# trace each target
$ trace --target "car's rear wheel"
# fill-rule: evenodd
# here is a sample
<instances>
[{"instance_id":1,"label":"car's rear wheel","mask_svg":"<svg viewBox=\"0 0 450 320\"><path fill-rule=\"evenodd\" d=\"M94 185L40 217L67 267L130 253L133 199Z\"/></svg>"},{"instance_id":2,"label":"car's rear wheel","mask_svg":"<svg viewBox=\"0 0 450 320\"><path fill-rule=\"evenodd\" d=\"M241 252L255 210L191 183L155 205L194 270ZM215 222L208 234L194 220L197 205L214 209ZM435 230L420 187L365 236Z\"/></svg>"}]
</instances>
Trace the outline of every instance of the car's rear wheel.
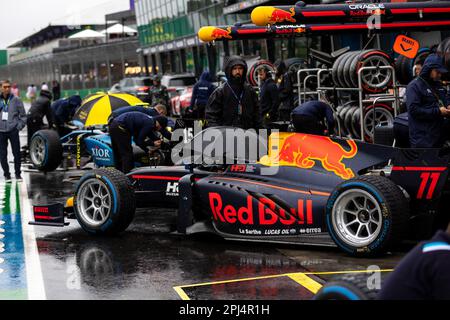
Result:
<instances>
[{"instance_id":1,"label":"car's rear wheel","mask_svg":"<svg viewBox=\"0 0 450 320\"><path fill-rule=\"evenodd\" d=\"M372 256L381 254L392 248L403 239L406 223L409 217L409 207L406 197L397 185L387 178L378 176L361 176L361 177L343 182L335 190L329 198L326 209L326 220L329 233L338 247L354 256Z\"/></svg>"},{"instance_id":2,"label":"car's rear wheel","mask_svg":"<svg viewBox=\"0 0 450 320\"><path fill-rule=\"evenodd\" d=\"M98 169L84 175L81 179L77 186L74 199L74 207L76 217L82 228L88 233L98 235L113 235L121 232L125 230L133 220L135 211L135 200L134 191L128 178L116 169Z\"/></svg>"},{"instance_id":3,"label":"car's rear wheel","mask_svg":"<svg viewBox=\"0 0 450 320\"><path fill-rule=\"evenodd\" d=\"M40 130L33 135L30 142L30 155L31 161L36 169L40 171L46 172L50 172L56 170L59 166L61 164L63 151L62 145L58 133L52 130Z\"/></svg>"}]
</instances>

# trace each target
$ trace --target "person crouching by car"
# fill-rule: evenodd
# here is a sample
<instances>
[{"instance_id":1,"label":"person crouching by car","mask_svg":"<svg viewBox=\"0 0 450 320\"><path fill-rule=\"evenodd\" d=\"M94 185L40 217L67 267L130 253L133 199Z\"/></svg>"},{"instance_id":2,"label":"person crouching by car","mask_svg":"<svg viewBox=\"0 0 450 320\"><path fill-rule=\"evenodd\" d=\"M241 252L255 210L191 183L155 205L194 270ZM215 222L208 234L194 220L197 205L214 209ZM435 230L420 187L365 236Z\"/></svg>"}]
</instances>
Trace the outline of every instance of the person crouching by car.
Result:
<instances>
[{"instance_id":1,"label":"person crouching by car","mask_svg":"<svg viewBox=\"0 0 450 320\"><path fill-rule=\"evenodd\" d=\"M250 85L246 83L246 76L248 68L247 64L244 59L238 56L233 56L228 58L224 64L224 68L228 81L215 90L208 102L206 109L206 119L208 127L225 126L231 126L243 129L260 129L262 125L261 116L259 105L258 97L255 91Z\"/></svg>"},{"instance_id":2,"label":"person crouching by car","mask_svg":"<svg viewBox=\"0 0 450 320\"><path fill-rule=\"evenodd\" d=\"M421 71L420 75L409 84L406 91L406 103L408 112L410 144L412 148L438 148L442 147L449 136L447 129L447 123L446 118L450 116L450 108L446 89L442 86L441 79L442 74L448 72L443 63L442 58L432 53L425 61Z\"/></svg>"},{"instance_id":3,"label":"person crouching by car","mask_svg":"<svg viewBox=\"0 0 450 320\"><path fill-rule=\"evenodd\" d=\"M33 135L39 130L43 129L44 125L43 118L46 117L48 123L48 127L51 128L53 127L53 117L51 107L52 94L48 91L42 90L39 96L36 101L32 104L27 116L27 125L28 143L28 147L30 147L30 142Z\"/></svg>"},{"instance_id":4,"label":"person crouching by car","mask_svg":"<svg viewBox=\"0 0 450 320\"><path fill-rule=\"evenodd\" d=\"M81 96L75 95L68 98L55 101L51 106L54 122L56 126L58 132L61 137L71 132L65 128L65 124L71 121L74 115L77 108L81 106L82 101Z\"/></svg>"},{"instance_id":5,"label":"person crouching by car","mask_svg":"<svg viewBox=\"0 0 450 320\"><path fill-rule=\"evenodd\" d=\"M151 117L140 112L130 112L121 115L113 119L109 124L109 134L111 138L114 155L116 169L121 171L125 174L129 173L134 168L134 164L132 143L132 139L134 140L135 144L148 153L148 147L151 146L160 147L162 143L160 139L155 133L167 127L167 118L162 116Z\"/></svg>"},{"instance_id":6,"label":"person crouching by car","mask_svg":"<svg viewBox=\"0 0 450 320\"><path fill-rule=\"evenodd\" d=\"M124 107L114 110L108 119L108 124L113 120L121 115L131 112L139 112L152 117L162 116L167 117L167 109L163 104L159 104L154 107L138 106L130 106ZM172 135L168 128L164 128L160 131L164 138L171 140ZM176 125L171 123L168 118L168 127L171 125Z\"/></svg>"},{"instance_id":7,"label":"person crouching by car","mask_svg":"<svg viewBox=\"0 0 450 320\"><path fill-rule=\"evenodd\" d=\"M331 107L327 104L323 102L315 100L317 101L311 101L304 103L298 107L293 110L291 115L293 124L296 132L317 135L328 135L334 133L335 121L333 111ZM328 131L324 123L324 119L327 125Z\"/></svg>"}]
</instances>

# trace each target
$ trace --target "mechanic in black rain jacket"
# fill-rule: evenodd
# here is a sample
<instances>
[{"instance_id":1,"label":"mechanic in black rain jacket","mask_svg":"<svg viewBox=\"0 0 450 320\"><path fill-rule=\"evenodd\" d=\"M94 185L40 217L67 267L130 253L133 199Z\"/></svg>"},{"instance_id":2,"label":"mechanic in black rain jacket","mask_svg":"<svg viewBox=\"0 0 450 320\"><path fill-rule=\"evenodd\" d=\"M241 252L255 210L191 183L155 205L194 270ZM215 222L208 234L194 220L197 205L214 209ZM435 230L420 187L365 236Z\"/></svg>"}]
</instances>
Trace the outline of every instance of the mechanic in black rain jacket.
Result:
<instances>
[{"instance_id":1,"label":"mechanic in black rain jacket","mask_svg":"<svg viewBox=\"0 0 450 320\"><path fill-rule=\"evenodd\" d=\"M115 167L124 173L128 173L134 168L134 164L132 143L132 139L134 140L135 144L145 151L148 151L147 147L151 146L160 147L162 142L155 132L166 128L167 124L167 118L162 116L151 117L140 112L130 112L121 115L113 119L109 124L109 134L111 138L115 161Z\"/></svg>"},{"instance_id":2,"label":"mechanic in black rain jacket","mask_svg":"<svg viewBox=\"0 0 450 320\"><path fill-rule=\"evenodd\" d=\"M41 90L39 97L32 104L27 116L27 126L28 144L28 148L30 145L30 141L33 135L38 131L42 129L44 125L43 118L46 117L48 123L48 127L51 128L53 127L53 118L51 106L52 96L50 92L45 90Z\"/></svg>"},{"instance_id":3,"label":"mechanic in black rain jacket","mask_svg":"<svg viewBox=\"0 0 450 320\"><path fill-rule=\"evenodd\" d=\"M294 86L291 79L292 75L288 70L286 65L284 61L279 60L274 63L277 69L276 77L276 81L278 86L280 102L279 111L279 120L288 121L293 108L294 108Z\"/></svg>"},{"instance_id":4,"label":"mechanic in black rain jacket","mask_svg":"<svg viewBox=\"0 0 450 320\"><path fill-rule=\"evenodd\" d=\"M54 102L51 106L54 122L57 128L57 130L60 136L64 136L66 134L70 132L70 130L65 129L64 125L72 120L74 115L77 108L81 106L82 100L79 95L75 95L68 98L58 100Z\"/></svg>"},{"instance_id":5,"label":"mechanic in black rain jacket","mask_svg":"<svg viewBox=\"0 0 450 320\"><path fill-rule=\"evenodd\" d=\"M317 101L309 101L303 104L296 108L292 112L292 121L295 128L296 132L317 135L324 135L326 128L323 123L325 119L328 129L328 134L332 134L334 132L335 124L335 120L332 108L327 104L323 102L315 100Z\"/></svg>"},{"instance_id":6,"label":"mechanic in black rain jacket","mask_svg":"<svg viewBox=\"0 0 450 320\"><path fill-rule=\"evenodd\" d=\"M192 119L205 119L205 109L208 103L210 97L216 88L212 82L211 75L209 71L204 71L201 76L199 81L195 85L193 88L191 101L190 106L186 111L185 117Z\"/></svg>"},{"instance_id":7,"label":"mechanic in black rain jacket","mask_svg":"<svg viewBox=\"0 0 450 320\"><path fill-rule=\"evenodd\" d=\"M448 136L447 127L445 118L450 116L449 103L446 90L442 85L440 81L442 73L448 72L444 66L441 57L431 53L425 61L420 75L409 84L406 91L406 103L408 112L410 141L411 147L416 148L441 148Z\"/></svg>"},{"instance_id":8,"label":"mechanic in black rain jacket","mask_svg":"<svg viewBox=\"0 0 450 320\"><path fill-rule=\"evenodd\" d=\"M278 115L278 110L280 102L278 88L275 82L271 76L270 71L267 67L264 67L259 70L259 76L261 81L260 96L260 105L263 118L267 121L273 122L277 121Z\"/></svg>"},{"instance_id":9,"label":"mechanic in black rain jacket","mask_svg":"<svg viewBox=\"0 0 450 320\"><path fill-rule=\"evenodd\" d=\"M209 100L206 109L206 118L208 127L223 126L230 126L245 129L258 129L262 127L261 115L258 101L258 97L255 91L250 85L246 83L246 76L248 67L246 62L240 56L230 56L224 64L224 69L228 80L213 92Z\"/></svg>"},{"instance_id":10,"label":"mechanic in black rain jacket","mask_svg":"<svg viewBox=\"0 0 450 320\"><path fill-rule=\"evenodd\" d=\"M388 277L378 297L381 300L450 300L450 224L446 231L438 231L436 235L429 241L423 242L417 246L409 253L405 257Z\"/></svg>"},{"instance_id":11,"label":"mechanic in black rain jacket","mask_svg":"<svg viewBox=\"0 0 450 320\"><path fill-rule=\"evenodd\" d=\"M147 115L152 117L163 116L167 116L167 110L165 106L161 104L159 104L154 107L136 106L129 106L120 108L113 111L108 119L108 124L114 119L126 113L133 112L139 112ZM161 133L166 139L171 140L172 134L166 127L160 130ZM174 126L176 123L171 124L168 118L168 126Z\"/></svg>"}]
</instances>

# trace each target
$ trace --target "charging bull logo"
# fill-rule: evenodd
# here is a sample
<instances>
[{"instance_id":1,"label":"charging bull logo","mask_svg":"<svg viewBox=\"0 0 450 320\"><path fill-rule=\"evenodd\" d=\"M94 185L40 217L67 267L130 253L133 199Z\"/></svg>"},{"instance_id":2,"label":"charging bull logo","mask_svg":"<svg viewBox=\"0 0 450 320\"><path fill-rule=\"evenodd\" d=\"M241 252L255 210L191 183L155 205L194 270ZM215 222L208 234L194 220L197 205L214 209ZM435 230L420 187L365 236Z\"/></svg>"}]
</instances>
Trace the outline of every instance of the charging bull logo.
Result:
<instances>
[{"instance_id":1,"label":"charging bull logo","mask_svg":"<svg viewBox=\"0 0 450 320\"><path fill-rule=\"evenodd\" d=\"M226 30L218 28L215 28L212 32L210 37L217 40L225 38L228 39L232 39L231 32L231 28L227 28Z\"/></svg>"},{"instance_id":2,"label":"charging bull logo","mask_svg":"<svg viewBox=\"0 0 450 320\"><path fill-rule=\"evenodd\" d=\"M288 22L295 23L296 19L294 17L296 13L295 12L295 8L291 8L290 11L287 11L279 9L274 8L274 9L270 17L269 22L270 24L274 24Z\"/></svg>"},{"instance_id":3,"label":"charging bull logo","mask_svg":"<svg viewBox=\"0 0 450 320\"><path fill-rule=\"evenodd\" d=\"M341 178L347 180L355 177L354 172L343 163L343 159L350 159L355 157L358 151L356 143L352 140L347 140L350 150L346 150L340 144L333 141L328 137L316 136L304 134L291 134L281 133L278 135L273 135L271 138L270 155L262 158L260 163L269 166L277 165L284 166L295 166L305 169L309 169L315 167L319 161L325 170L332 172ZM279 147L272 144L274 140L279 140Z\"/></svg>"}]
</instances>

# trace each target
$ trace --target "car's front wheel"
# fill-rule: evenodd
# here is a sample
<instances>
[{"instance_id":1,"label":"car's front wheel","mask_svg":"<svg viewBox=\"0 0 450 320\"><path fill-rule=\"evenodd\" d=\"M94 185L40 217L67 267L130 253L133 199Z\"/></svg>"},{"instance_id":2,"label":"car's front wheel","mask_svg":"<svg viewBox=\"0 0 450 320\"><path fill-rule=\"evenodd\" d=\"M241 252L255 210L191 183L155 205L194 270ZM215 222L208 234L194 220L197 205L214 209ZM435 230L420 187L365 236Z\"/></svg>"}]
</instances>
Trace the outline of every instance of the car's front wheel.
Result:
<instances>
[{"instance_id":1,"label":"car's front wheel","mask_svg":"<svg viewBox=\"0 0 450 320\"><path fill-rule=\"evenodd\" d=\"M87 233L98 235L114 235L126 230L134 218L135 210L135 200L134 191L128 178L122 173L115 169L97 169L86 174L82 177L77 186L74 198L74 208L76 217L80 225Z\"/></svg>"},{"instance_id":2,"label":"car's front wheel","mask_svg":"<svg viewBox=\"0 0 450 320\"><path fill-rule=\"evenodd\" d=\"M355 256L373 256L383 253L392 248L402 240L409 215L409 206L406 197L397 185L387 178L379 176L363 176L343 182L337 187L329 198L326 209L326 220L329 233L338 247Z\"/></svg>"}]
</instances>

